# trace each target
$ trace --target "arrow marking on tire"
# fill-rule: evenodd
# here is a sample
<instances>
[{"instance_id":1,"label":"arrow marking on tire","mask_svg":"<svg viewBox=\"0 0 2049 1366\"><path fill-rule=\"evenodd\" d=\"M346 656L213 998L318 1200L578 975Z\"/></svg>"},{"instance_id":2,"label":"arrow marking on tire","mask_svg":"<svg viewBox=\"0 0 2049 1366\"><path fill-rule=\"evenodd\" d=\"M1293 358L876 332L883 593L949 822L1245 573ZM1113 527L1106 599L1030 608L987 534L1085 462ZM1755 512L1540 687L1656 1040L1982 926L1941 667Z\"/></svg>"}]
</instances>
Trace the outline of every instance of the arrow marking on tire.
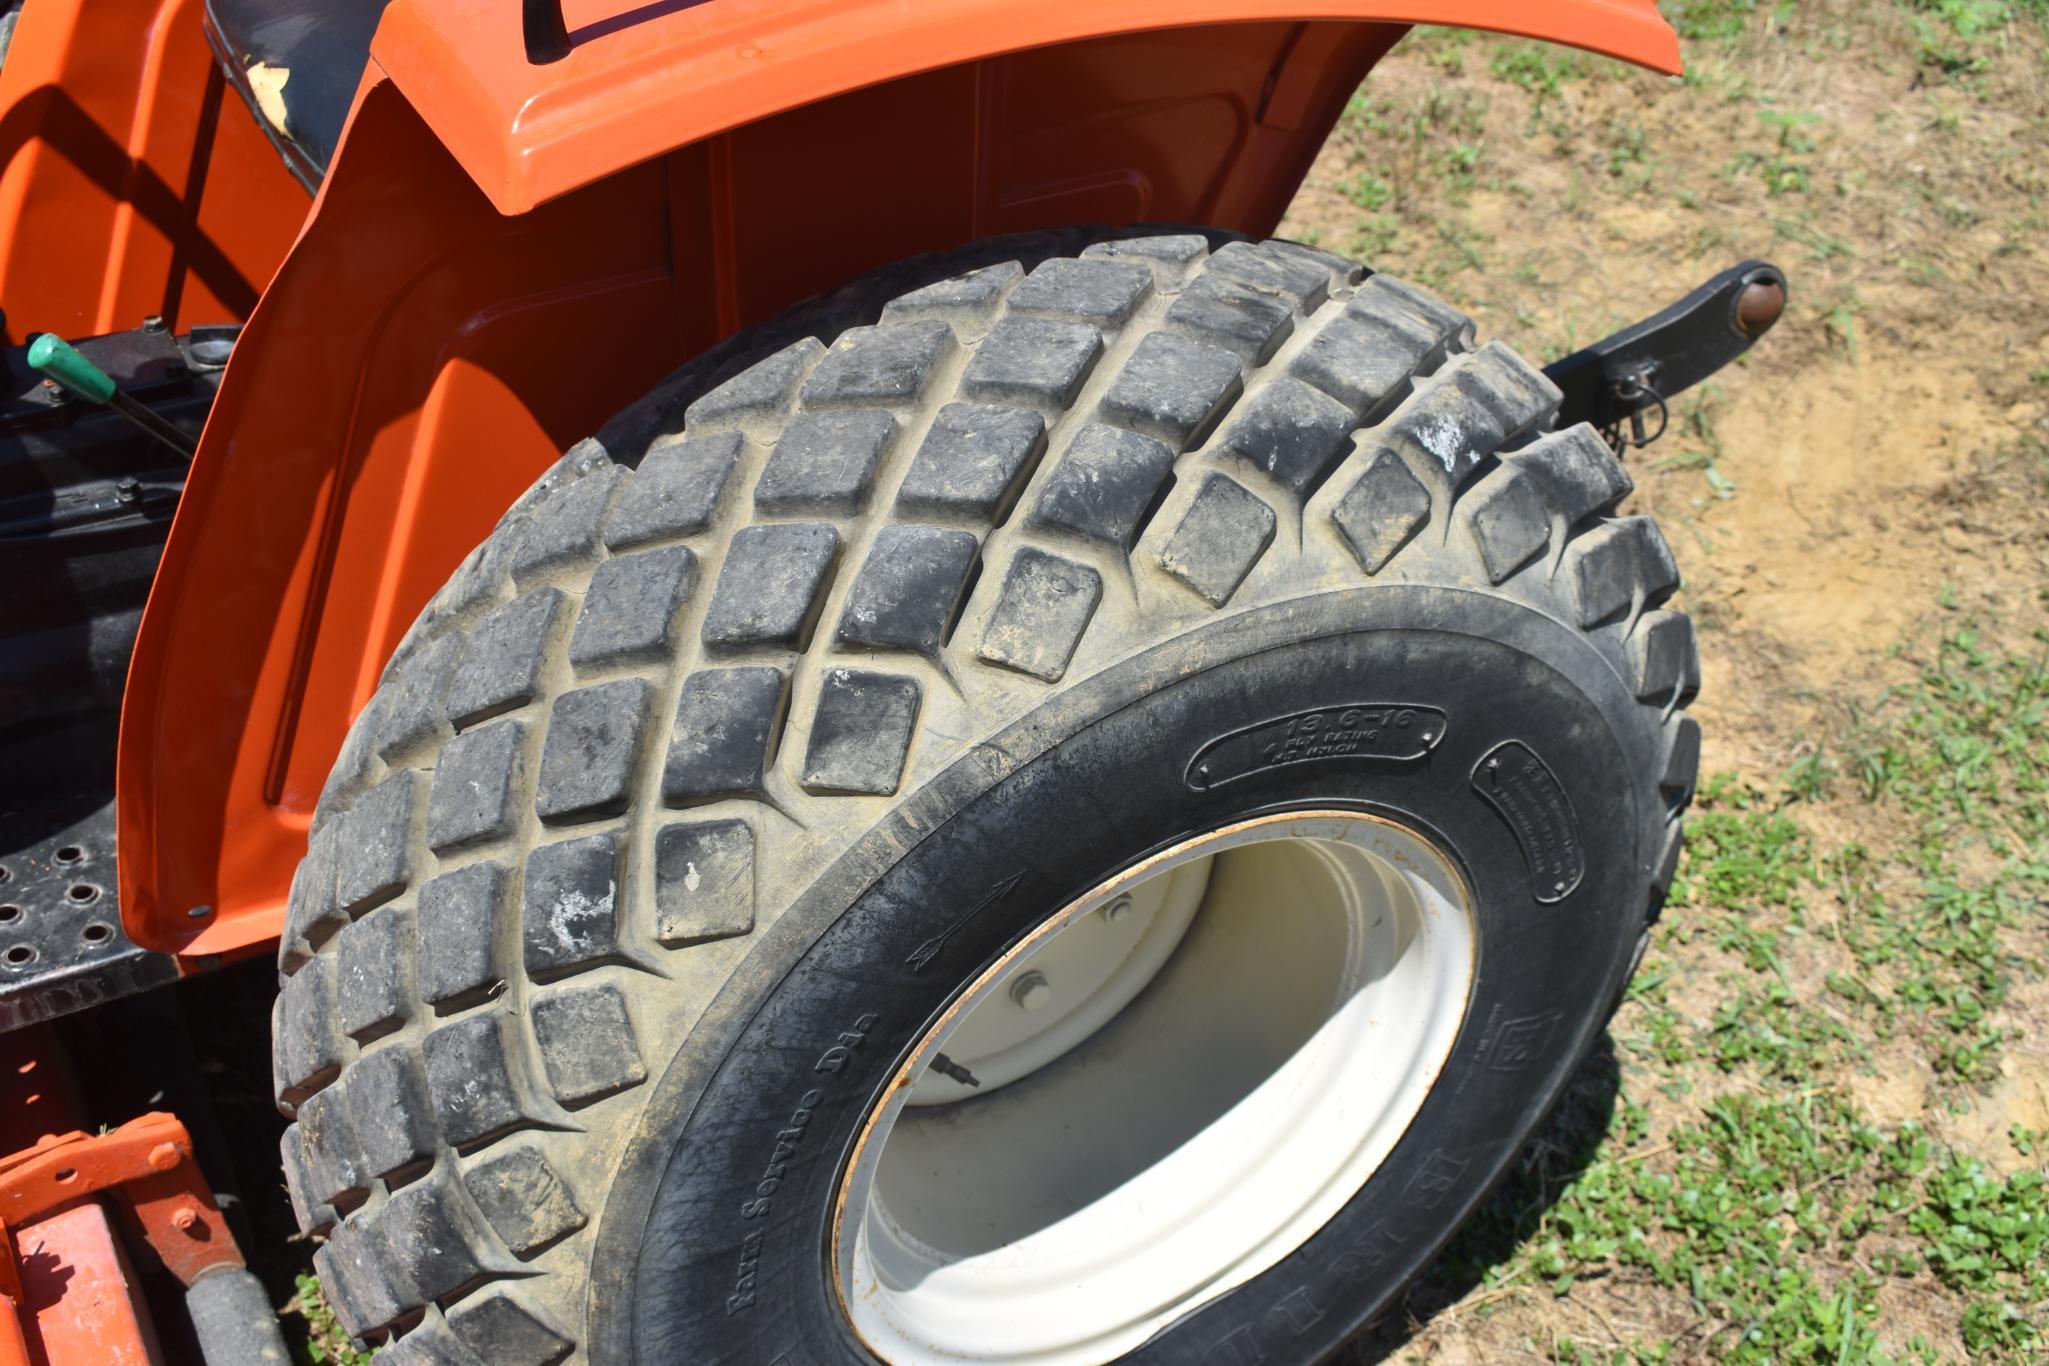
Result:
<instances>
[{"instance_id":1,"label":"arrow marking on tire","mask_svg":"<svg viewBox=\"0 0 2049 1366\"><path fill-rule=\"evenodd\" d=\"M1020 870L998 884L955 921L939 934L921 943L906 960L914 973L920 972L936 958L952 937L988 906L1008 895L1022 879L1024 872Z\"/></svg>"}]
</instances>

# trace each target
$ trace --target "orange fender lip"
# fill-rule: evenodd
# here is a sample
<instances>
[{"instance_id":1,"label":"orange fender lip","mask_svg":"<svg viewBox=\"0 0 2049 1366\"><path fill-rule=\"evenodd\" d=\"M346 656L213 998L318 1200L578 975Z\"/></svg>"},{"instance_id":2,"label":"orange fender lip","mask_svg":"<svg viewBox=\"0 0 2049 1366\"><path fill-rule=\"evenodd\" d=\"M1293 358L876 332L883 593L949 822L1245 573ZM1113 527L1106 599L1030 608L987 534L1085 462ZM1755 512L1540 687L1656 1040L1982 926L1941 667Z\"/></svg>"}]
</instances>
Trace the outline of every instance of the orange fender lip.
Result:
<instances>
[{"instance_id":1,"label":"orange fender lip","mask_svg":"<svg viewBox=\"0 0 2049 1366\"><path fill-rule=\"evenodd\" d=\"M499 0L399 0L387 10L371 50L375 59L501 213L515 214L663 152L777 113L862 87L1004 52L1141 30L1251 20L1359 20L1474 28L1562 43L1676 75L1680 68L1678 39L1650 0L1560 0L1542 5L1496 0L1290 0L1106 0L1085 4L1024 0L811 0L767 6L721 2L678 5L668 0L613 14L619 0L566 0L572 52L560 62L536 67L525 59L518 7Z\"/></svg>"}]
</instances>

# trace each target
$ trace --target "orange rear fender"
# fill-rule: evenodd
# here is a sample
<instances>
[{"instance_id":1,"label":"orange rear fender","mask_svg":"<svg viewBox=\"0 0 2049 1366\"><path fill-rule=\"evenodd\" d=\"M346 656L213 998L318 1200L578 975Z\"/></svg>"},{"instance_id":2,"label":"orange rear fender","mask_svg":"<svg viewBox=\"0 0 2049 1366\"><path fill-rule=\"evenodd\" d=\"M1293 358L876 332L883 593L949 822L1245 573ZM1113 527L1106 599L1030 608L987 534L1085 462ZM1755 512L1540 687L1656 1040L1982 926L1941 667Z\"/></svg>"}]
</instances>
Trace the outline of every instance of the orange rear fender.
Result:
<instances>
[{"instance_id":1,"label":"orange rear fender","mask_svg":"<svg viewBox=\"0 0 2049 1366\"><path fill-rule=\"evenodd\" d=\"M779 4L651 4L619 14L619 0L565 0L572 52L559 62L537 66L526 59L517 6L495 0L397 0L386 13L372 55L501 213L515 213L678 146L866 86L1025 49L1159 29L1239 22L1302 20L1442 25L1505 32L1584 48L1670 73L1679 71L1678 39L1650 0L1377 0L1094 0L1087 4L1021 0L794 0Z\"/></svg>"}]
</instances>

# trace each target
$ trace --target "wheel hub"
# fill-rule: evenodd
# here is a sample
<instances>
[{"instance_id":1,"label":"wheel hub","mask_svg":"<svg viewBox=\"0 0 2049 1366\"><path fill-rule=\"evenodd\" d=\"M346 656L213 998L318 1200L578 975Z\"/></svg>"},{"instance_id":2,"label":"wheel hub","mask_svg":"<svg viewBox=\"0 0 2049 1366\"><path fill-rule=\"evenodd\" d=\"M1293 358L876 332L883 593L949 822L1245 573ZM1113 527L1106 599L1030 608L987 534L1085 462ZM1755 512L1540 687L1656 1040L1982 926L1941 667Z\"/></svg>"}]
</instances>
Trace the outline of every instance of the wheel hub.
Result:
<instances>
[{"instance_id":1,"label":"wheel hub","mask_svg":"<svg viewBox=\"0 0 2049 1366\"><path fill-rule=\"evenodd\" d=\"M920 1042L864 1129L842 1185L834 1232L834 1279L849 1320L868 1347L893 1366L959 1361L1082 1366L1114 1360L1178 1317L1268 1269L1309 1238L1356 1194L1403 1133L1435 1081L1462 1023L1476 956L1470 895L1449 862L1414 831L1359 812L1318 812L1263 818L1195 837L1110 880L1056 914L974 982Z\"/></svg>"}]
</instances>

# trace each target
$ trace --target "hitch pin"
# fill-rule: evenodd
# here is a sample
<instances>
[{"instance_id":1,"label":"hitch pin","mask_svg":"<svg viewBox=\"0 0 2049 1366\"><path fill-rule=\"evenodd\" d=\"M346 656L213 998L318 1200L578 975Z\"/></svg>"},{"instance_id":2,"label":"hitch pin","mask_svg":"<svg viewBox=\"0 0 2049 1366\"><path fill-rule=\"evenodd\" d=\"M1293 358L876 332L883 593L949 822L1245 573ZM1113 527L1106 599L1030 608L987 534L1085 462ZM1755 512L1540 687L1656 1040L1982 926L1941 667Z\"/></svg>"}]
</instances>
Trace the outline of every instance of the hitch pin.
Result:
<instances>
[{"instance_id":1,"label":"hitch pin","mask_svg":"<svg viewBox=\"0 0 2049 1366\"><path fill-rule=\"evenodd\" d=\"M197 449L194 439L148 408L119 390L112 379L62 339L46 332L35 339L28 350L28 364L65 390L95 405L109 406L189 462Z\"/></svg>"}]
</instances>

